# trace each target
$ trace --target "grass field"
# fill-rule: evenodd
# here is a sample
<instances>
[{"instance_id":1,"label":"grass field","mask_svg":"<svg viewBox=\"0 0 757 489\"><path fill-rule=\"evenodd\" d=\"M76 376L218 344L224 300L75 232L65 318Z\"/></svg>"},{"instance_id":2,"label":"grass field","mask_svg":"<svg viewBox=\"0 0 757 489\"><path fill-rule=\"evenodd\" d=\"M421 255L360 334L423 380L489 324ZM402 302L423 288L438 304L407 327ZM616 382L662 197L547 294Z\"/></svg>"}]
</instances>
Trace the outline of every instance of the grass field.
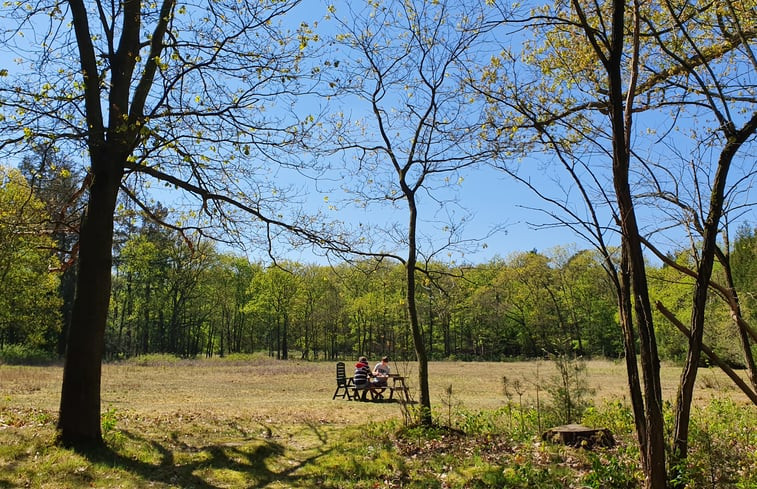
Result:
<instances>
[{"instance_id":1,"label":"grass field","mask_svg":"<svg viewBox=\"0 0 757 489\"><path fill-rule=\"evenodd\" d=\"M279 422L307 420L341 424L352 424L365 419L352 403L331 401L335 386L333 362L278 361L259 358L252 360L176 360L158 357L144 363L128 362L103 365L102 404L104 409L153 415L164 415L180 412L214 413L221 416L231 413ZM457 401L471 410L502 408L506 401L502 386L502 377L522 382L525 400L532 401L539 385L543 396L545 386L556 373L552 362L431 362L429 367L432 404L438 404L450 385ZM32 407L53 412L57 410L63 369L53 367L0 366L0 393L2 406ZM596 404L606 400L626 400L628 390L623 362L595 360L586 364L588 383L593 390ZM719 369L701 369L695 396L697 403L727 396L739 401L747 400ZM680 372L678 367L666 364L662 370L665 399L673 400ZM406 375L412 393L417 392L417 375L414 363L395 363L392 371ZM380 417L400 415L396 404L371 404L370 411Z\"/></svg>"},{"instance_id":2,"label":"grass field","mask_svg":"<svg viewBox=\"0 0 757 489\"><path fill-rule=\"evenodd\" d=\"M466 485L466 480L487 480L472 473L440 478L445 465L425 476L414 471L404 455L396 450L398 439L388 433L400 430L402 415L397 403L362 403L331 399L335 388L334 362L275 361L268 358L192 360L152 357L145 360L104 365L102 388L103 427L109 450L98 454L78 454L52 446L62 374L61 367L0 366L0 487L197 487L202 488L271 487L434 487L496 487L504 476L499 458L494 485ZM511 392L511 400L530 406L538 393L544 403L549 397L544 388L555 374L552 362L483 363L431 362L430 371L432 406L461 412L502 409L507 403L502 386L502 377L521 382L520 396ZM611 400L625 404L626 388L623 362L593 361L587 363L587 377L597 406ZM695 403L701 407L726 397L753 415L755 411L719 370L703 369L700 374ZM376 471L359 465L351 453L354 443L373 446L369 467L381 467ZM666 364L663 372L666 399L673 399L680 369ZM412 393L416 393L415 364L392 364L393 371L406 375ZM501 456L514 457L516 443L510 435ZM457 445L443 450L445 456L467 446L461 439ZM630 446L634 443L630 432L617 434ZM513 472L512 476L534 481L534 477ZM485 460L474 467L490 467L493 462ZM582 470L589 470L591 459L586 459ZM511 481L507 487L522 487ZM477 453L476 442L470 449Z\"/></svg>"}]
</instances>

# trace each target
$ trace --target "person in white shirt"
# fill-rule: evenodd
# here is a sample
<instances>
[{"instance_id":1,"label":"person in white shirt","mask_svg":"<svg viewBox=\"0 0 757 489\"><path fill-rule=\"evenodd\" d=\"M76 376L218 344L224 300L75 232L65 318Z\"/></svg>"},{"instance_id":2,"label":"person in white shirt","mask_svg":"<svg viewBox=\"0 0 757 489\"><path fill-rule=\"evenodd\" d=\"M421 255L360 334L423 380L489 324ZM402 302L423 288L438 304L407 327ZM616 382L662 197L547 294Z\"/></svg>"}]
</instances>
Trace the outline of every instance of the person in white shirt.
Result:
<instances>
[{"instance_id":1,"label":"person in white shirt","mask_svg":"<svg viewBox=\"0 0 757 489\"><path fill-rule=\"evenodd\" d=\"M384 355L379 363L376 364L373 370L374 379L373 381L374 385L379 386L386 386L388 378L390 374L389 357Z\"/></svg>"}]
</instances>

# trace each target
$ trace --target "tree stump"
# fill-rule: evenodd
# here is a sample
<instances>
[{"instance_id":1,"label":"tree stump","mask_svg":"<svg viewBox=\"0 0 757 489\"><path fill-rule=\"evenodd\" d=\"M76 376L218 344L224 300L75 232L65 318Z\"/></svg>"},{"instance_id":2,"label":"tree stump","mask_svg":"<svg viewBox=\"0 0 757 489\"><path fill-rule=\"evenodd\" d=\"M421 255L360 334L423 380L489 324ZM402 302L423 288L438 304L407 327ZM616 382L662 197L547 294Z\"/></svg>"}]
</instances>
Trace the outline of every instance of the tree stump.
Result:
<instances>
[{"instance_id":1,"label":"tree stump","mask_svg":"<svg viewBox=\"0 0 757 489\"><path fill-rule=\"evenodd\" d=\"M615 443L613 436L609 429L603 428L593 429L577 424L570 424L552 428L543 433L542 440L578 447L591 448L595 446L612 447Z\"/></svg>"}]
</instances>

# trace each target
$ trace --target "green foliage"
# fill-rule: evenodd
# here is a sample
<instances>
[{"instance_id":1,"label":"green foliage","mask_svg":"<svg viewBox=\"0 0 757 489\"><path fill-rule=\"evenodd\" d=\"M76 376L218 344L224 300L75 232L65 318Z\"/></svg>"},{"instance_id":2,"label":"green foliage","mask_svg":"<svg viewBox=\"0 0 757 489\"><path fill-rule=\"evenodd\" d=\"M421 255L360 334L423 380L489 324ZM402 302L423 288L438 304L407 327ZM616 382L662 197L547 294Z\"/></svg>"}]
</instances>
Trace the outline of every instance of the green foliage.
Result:
<instances>
[{"instance_id":1,"label":"green foliage","mask_svg":"<svg viewBox=\"0 0 757 489\"><path fill-rule=\"evenodd\" d=\"M610 488L615 489L632 489L638 487L640 476L637 464L634 460L624 459L618 457L614 455L606 456L598 455L592 452L588 452L588 457L591 463L591 469L584 479L584 482L589 488L600 489Z\"/></svg>"},{"instance_id":2,"label":"green foliage","mask_svg":"<svg viewBox=\"0 0 757 489\"><path fill-rule=\"evenodd\" d=\"M584 412L590 405L590 395L594 393L587 383L586 364L582 358L572 353L565 353L552 355L553 362L557 369L557 374L551 378L546 387L547 392L552 396L552 408L556 413L562 424L572 423L580 419Z\"/></svg>"},{"instance_id":3,"label":"green foliage","mask_svg":"<svg viewBox=\"0 0 757 489\"><path fill-rule=\"evenodd\" d=\"M200 241L191 250L181 237L146 223L121 244L107 334L108 355L113 358L164 352L186 357L224 355L265 351L280 356L292 350L309 359L362 354L373 356L388 354L397 360L414 358L414 347L408 330L402 266L366 260L353 266L322 267L283 262L281 267L263 268L242 258L217 253L210 244ZM604 274L593 253L581 252L566 258L555 250L554 255L529 253L463 270L440 263L433 263L435 277L419 283L418 310L431 358L494 359L542 355L544 349L553 350L567 339L586 354L618 354L619 329L614 319L615 302L605 283ZM544 284L548 285L551 293L545 293Z\"/></svg>"},{"instance_id":4,"label":"green foliage","mask_svg":"<svg viewBox=\"0 0 757 489\"><path fill-rule=\"evenodd\" d=\"M505 487L519 489L528 489L536 487L543 488L552 488L556 489L565 487L558 471L548 468L535 466L531 463L524 463L505 468L502 472L503 480L501 485L485 487Z\"/></svg>"},{"instance_id":5,"label":"green foliage","mask_svg":"<svg viewBox=\"0 0 757 489\"><path fill-rule=\"evenodd\" d=\"M696 487L728 487L743 488L754 487L757 482L757 419L753 407L746 407L727 399L715 399L708 406L698 409L693 419L690 436L690 452L681 477Z\"/></svg>"},{"instance_id":6,"label":"green foliage","mask_svg":"<svg viewBox=\"0 0 757 489\"><path fill-rule=\"evenodd\" d=\"M115 430L118 420L117 416L117 412L115 408L111 407L101 414L101 426L104 437L108 435Z\"/></svg>"},{"instance_id":7,"label":"green foliage","mask_svg":"<svg viewBox=\"0 0 757 489\"><path fill-rule=\"evenodd\" d=\"M450 412L446 410L434 417L443 427L455 430L470 436L490 436L505 433L513 441L525 442L541 434L543 427L559 424L560 420L555 414L554 410L546 408L543 410L535 406L518 406L508 405L498 409L477 411L470 410L459 405Z\"/></svg>"},{"instance_id":8,"label":"green foliage","mask_svg":"<svg viewBox=\"0 0 757 489\"><path fill-rule=\"evenodd\" d=\"M744 317L753 323L757 318L757 296L754 292L757 288L757 229L745 225L740 227L733 245L733 252L731 256L731 262L735 285L740 295L740 303Z\"/></svg>"},{"instance_id":9,"label":"green foliage","mask_svg":"<svg viewBox=\"0 0 757 489\"><path fill-rule=\"evenodd\" d=\"M743 354L738 334L728 306L718 294L712 293L708 296L705 313L705 322L704 343L715 351L719 357L731 365L744 366ZM661 268L648 267L650 290L650 297L653 302L660 301L686 326L690 321L694 279L681 273L672 267L665 266ZM684 360L688 348L688 342L685 336L661 314L654 310L658 349L663 358L674 360ZM676 263L689 269L694 267L694 260L688 252L681 252L676 257ZM722 279L722 267L716 262L713 273L713 280L726 284ZM745 291L750 289L739 289Z\"/></svg>"},{"instance_id":10,"label":"green foliage","mask_svg":"<svg viewBox=\"0 0 757 489\"><path fill-rule=\"evenodd\" d=\"M654 268L648 269L650 299L654 301L660 301L678 317L683 323L687 325L694 282L692 278L683 276L671 267L663 267L658 269ZM658 348L662 357L675 360L681 360L685 357L687 349L687 343L684 336L679 332L677 328L664 318L660 313L655 310L654 315ZM677 259L684 262L687 260L685 254L681 254Z\"/></svg>"},{"instance_id":11,"label":"green foliage","mask_svg":"<svg viewBox=\"0 0 757 489\"><path fill-rule=\"evenodd\" d=\"M609 429L615 436L619 436L627 437L634 436L635 430L635 424L631 407L619 401L608 401L599 406L590 406L584 411L581 419L581 423L590 427L603 427Z\"/></svg>"},{"instance_id":12,"label":"green foliage","mask_svg":"<svg viewBox=\"0 0 757 489\"><path fill-rule=\"evenodd\" d=\"M455 427L467 434L475 435L480 434L489 434L501 430L500 424L502 419L501 414L480 411L476 412L465 410L461 410L456 413L455 420Z\"/></svg>"},{"instance_id":13,"label":"green foliage","mask_svg":"<svg viewBox=\"0 0 757 489\"><path fill-rule=\"evenodd\" d=\"M246 342L248 352L253 350L258 338L249 331L252 327L242 307L249 299L248 288L257 268L245 260L228 255L218 255L210 242L199 240L191 246L178 234L162 230L146 222L142 228L122 244L118 270L114 278L109 325L106 338L108 357L116 358L155 353L169 353L185 357L224 355L230 352L239 352Z\"/></svg>"},{"instance_id":14,"label":"green foliage","mask_svg":"<svg viewBox=\"0 0 757 489\"><path fill-rule=\"evenodd\" d=\"M0 288L3 292L0 296L0 345L22 344L32 349L54 350L61 324L60 309L61 302L57 293L58 277L48 271L58 263L51 251L54 242L45 232L46 215L44 205L33 195L30 187L19 171L0 167Z\"/></svg>"},{"instance_id":15,"label":"green foliage","mask_svg":"<svg viewBox=\"0 0 757 489\"><path fill-rule=\"evenodd\" d=\"M27 345L16 344L14 345L6 345L0 349L0 363L11 365L44 365L52 363L59 359L56 354L46 350Z\"/></svg>"}]
</instances>

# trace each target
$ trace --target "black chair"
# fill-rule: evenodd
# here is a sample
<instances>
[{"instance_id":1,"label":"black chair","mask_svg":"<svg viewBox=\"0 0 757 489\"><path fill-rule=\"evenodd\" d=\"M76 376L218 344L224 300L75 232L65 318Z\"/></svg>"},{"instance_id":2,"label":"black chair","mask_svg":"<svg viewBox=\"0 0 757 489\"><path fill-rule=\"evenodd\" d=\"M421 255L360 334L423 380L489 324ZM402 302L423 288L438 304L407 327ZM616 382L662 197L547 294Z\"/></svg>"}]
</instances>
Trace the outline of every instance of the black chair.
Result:
<instances>
[{"instance_id":1,"label":"black chair","mask_svg":"<svg viewBox=\"0 0 757 489\"><path fill-rule=\"evenodd\" d=\"M336 362L336 377L337 387L333 396L332 395L332 400L338 396L342 398L342 399L346 396L348 400L352 400L353 396L350 388L352 381L352 377L347 378L345 371L345 366L344 362Z\"/></svg>"}]
</instances>

